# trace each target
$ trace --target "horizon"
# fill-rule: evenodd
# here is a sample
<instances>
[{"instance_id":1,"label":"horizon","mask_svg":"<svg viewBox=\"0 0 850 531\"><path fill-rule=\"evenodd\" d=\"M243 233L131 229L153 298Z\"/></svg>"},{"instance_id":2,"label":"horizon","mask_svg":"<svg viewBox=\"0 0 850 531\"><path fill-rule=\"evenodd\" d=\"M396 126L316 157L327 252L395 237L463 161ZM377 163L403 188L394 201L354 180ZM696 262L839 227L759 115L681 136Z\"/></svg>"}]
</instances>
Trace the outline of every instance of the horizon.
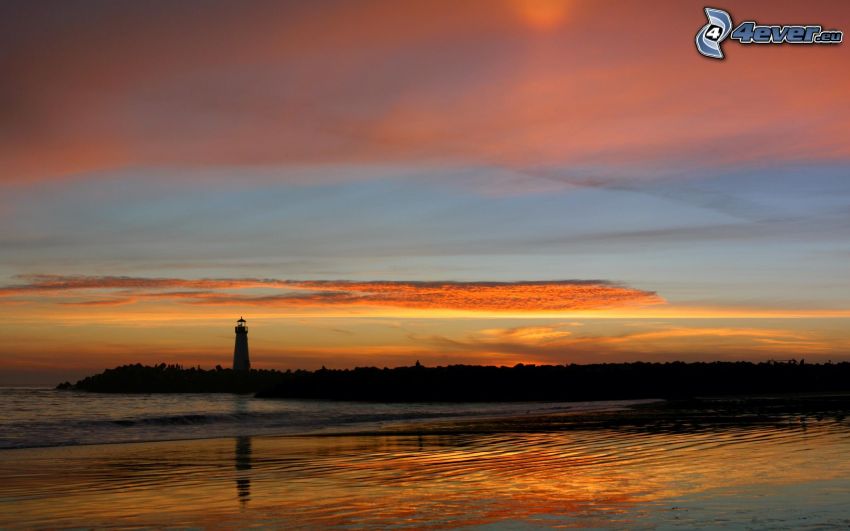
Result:
<instances>
[{"instance_id":1,"label":"horizon","mask_svg":"<svg viewBox=\"0 0 850 531\"><path fill-rule=\"evenodd\" d=\"M521 367L546 368L599 365L607 365L702 364L730 364L749 363L754 364L810 366L850 364L848 360L835 361L829 360L822 362L806 362L805 358L797 359L791 359L770 359L754 361L744 360L704 360L684 361L680 360L646 361L639 359L621 362L555 363L537 364L520 362L514 365L452 363L443 365L431 365L421 364L418 359L412 364L392 366L362 365L346 367L330 368L323 366L317 369L288 368L284 369L253 367L249 370L257 371L298 372L298 371L315 372L320 370L337 371L352 371L368 369L387 370L404 369L418 367L426 369L439 369L459 367L513 369ZM78 379L65 381L50 385L27 385L1 384L0 388L18 388L53 389L60 385L77 383L84 378L108 371L136 365L140 365L147 368L159 368L164 366L169 369L213 371L222 370L237 370L220 364L210 367L205 367L200 365L186 366L164 362L154 363L144 363L138 362L111 367L106 367L95 373L88 374Z\"/></svg>"},{"instance_id":2,"label":"horizon","mask_svg":"<svg viewBox=\"0 0 850 531\"><path fill-rule=\"evenodd\" d=\"M656 12L634 2L611 7L575 0L413 1L400 10L393 1L311 4L200 2L169 3L9 2L0 9L0 60L8 74L0 91L0 386L51 386L129 363L230 366L234 322L242 315L248 321L252 367L284 370L399 365L409 359L430 366L462 363L487 365L805 359L807 363L850 361L850 178L850 52L846 44L831 46L735 46L721 62L699 56L693 36L706 22L703 3L675 2ZM733 7L734 20L850 28L850 3L743 1ZM629 37L600 40L600 30Z\"/></svg>"}]
</instances>

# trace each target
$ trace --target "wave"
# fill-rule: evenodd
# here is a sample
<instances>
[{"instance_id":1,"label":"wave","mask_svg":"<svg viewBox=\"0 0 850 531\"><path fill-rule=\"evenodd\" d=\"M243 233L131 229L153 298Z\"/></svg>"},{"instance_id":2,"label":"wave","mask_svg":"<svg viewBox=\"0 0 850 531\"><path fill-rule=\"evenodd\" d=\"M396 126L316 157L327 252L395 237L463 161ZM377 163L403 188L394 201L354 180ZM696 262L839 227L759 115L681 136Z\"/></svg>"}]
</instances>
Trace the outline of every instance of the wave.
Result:
<instances>
[{"instance_id":1,"label":"wave","mask_svg":"<svg viewBox=\"0 0 850 531\"><path fill-rule=\"evenodd\" d=\"M286 421L300 426L313 425L335 425L445 418L492 416L503 416L507 412L496 412L482 407L465 411L432 411L418 412L412 411L379 413L375 412L363 413L344 413L332 409L324 414L320 414L290 411L213 413L205 414L179 414L103 420L83 420L82 425L102 425L129 426L152 425L170 426L197 425L221 423L249 423L256 422L265 423ZM514 413L534 414L571 411L577 409L577 404L540 406L536 404L529 404L527 408L520 409ZM594 407L580 409L594 410L614 408L618 404L602 403Z\"/></svg>"},{"instance_id":2,"label":"wave","mask_svg":"<svg viewBox=\"0 0 850 531\"><path fill-rule=\"evenodd\" d=\"M474 403L462 404L422 403L386 404L354 402L285 400L272 403L255 401L249 398L227 399L218 396L182 397L98 396L75 397L72 402L67 395L47 392L44 397L29 392L16 401L27 409L18 408L16 416L0 423L0 449L109 443L138 442L257 435L288 435L359 430L382 430L392 423L404 424L425 421L519 417L620 408L631 403L644 401L585 403L518 403L508 404Z\"/></svg>"},{"instance_id":3,"label":"wave","mask_svg":"<svg viewBox=\"0 0 850 531\"><path fill-rule=\"evenodd\" d=\"M342 414L331 412L323 414L307 414L300 412L279 412L257 412L178 414L109 419L82 419L71 421L31 421L7 427L5 436L0 436L0 449L57 446L72 446L82 444L153 441L243 435L311 433L320 430L352 426L423 420L445 419L474 416L467 413L437 412L355 413Z\"/></svg>"}]
</instances>

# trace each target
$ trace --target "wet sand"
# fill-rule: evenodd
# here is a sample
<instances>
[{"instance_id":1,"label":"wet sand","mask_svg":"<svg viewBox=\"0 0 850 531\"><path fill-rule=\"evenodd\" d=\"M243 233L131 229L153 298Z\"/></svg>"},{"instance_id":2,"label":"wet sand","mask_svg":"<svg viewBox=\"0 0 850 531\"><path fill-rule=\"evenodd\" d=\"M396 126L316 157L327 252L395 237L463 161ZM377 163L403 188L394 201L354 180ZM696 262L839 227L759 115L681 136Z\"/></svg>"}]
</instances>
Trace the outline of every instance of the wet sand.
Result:
<instances>
[{"instance_id":1,"label":"wet sand","mask_svg":"<svg viewBox=\"0 0 850 531\"><path fill-rule=\"evenodd\" d=\"M0 527L190 527L235 528L271 526L293 528L346 527L454 528L599 527L658 528L671 527L820 528L850 526L850 423L842 417L843 404L804 408L732 401L735 405L656 404L619 412L397 424L345 434L247 437L202 440L6 450L0 453Z\"/></svg>"}]
</instances>

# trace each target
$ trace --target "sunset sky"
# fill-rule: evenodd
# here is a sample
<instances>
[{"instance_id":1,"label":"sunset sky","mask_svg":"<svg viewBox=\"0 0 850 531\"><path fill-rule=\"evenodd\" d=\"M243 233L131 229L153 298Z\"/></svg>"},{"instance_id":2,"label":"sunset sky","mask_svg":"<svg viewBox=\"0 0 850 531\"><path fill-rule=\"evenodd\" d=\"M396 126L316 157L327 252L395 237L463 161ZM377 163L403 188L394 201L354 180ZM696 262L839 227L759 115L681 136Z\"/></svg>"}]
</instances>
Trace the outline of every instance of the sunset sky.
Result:
<instances>
[{"instance_id":1,"label":"sunset sky","mask_svg":"<svg viewBox=\"0 0 850 531\"><path fill-rule=\"evenodd\" d=\"M235 319L248 319L252 364L259 368L302 368L464 363L490 364L739 359L850 360L850 45L724 45L725 60L704 59L694 48L694 35L706 22L703 2L537 0L179 1L12 1L0 3L0 384L53 384L125 363L231 364ZM850 1L708 3L729 11L734 21L755 20L764 24L817 24L850 32Z\"/></svg>"}]
</instances>

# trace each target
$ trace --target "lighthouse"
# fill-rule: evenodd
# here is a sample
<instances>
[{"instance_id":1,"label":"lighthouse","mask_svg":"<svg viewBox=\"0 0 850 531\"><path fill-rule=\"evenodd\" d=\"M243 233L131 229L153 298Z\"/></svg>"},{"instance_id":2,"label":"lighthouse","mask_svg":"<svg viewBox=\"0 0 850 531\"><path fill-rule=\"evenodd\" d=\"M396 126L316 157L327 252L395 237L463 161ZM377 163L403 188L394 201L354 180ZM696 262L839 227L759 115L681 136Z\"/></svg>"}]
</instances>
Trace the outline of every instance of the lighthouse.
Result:
<instances>
[{"instance_id":1,"label":"lighthouse","mask_svg":"<svg viewBox=\"0 0 850 531\"><path fill-rule=\"evenodd\" d=\"M250 364L248 346L248 330L245 319L240 317L235 328L235 344L233 360L233 370L238 371L246 371L250 369Z\"/></svg>"}]
</instances>

